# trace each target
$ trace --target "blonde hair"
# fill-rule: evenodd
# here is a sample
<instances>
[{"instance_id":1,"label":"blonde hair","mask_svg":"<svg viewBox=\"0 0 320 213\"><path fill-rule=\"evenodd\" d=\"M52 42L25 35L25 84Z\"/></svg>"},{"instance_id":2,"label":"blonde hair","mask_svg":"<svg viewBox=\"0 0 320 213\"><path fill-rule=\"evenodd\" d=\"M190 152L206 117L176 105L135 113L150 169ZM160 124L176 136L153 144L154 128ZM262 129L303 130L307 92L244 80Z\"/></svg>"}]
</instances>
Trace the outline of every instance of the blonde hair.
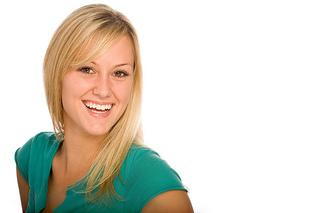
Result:
<instances>
[{"instance_id":1,"label":"blonde hair","mask_svg":"<svg viewBox=\"0 0 320 213\"><path fill-rule=\"evenodd\" d=\"M135 30L126 17L119 12L114 10L108 6L103 4L92 4L81 7L70 14L59 27L54 34L47 49L44 61L44 79L45 91L49 112L51 116L55 134L59 141L63 140L64 130L63 110L62 101L62 80L65 73L73 67L89 62L100 54L116 40L123 36L127 35L131 38L134 48L134 79L133 88L128 106L123 114L112 128L107 133L101 150L90 169L89 174L86 178L86 188L85 192L89 200L95 200L102 197L102 195L116 195L113 183L114 179L119 175L121 166L130 148L133 143L142 145L142 131L140 119L142 84L142 75L139 48L137 36Z\"/></svg>"}]
</instances>

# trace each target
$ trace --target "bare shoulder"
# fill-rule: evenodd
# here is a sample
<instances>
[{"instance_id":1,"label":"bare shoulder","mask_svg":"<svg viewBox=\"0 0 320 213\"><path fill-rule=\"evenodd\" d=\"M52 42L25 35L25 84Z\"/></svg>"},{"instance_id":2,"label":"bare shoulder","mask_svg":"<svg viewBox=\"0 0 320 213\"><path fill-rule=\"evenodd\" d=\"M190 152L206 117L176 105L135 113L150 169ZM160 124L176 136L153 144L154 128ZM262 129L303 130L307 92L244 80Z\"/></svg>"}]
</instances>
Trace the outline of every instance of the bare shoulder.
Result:
<instances>
[{"instance_id":1,"label":"bare shoulder","mask_svg":"<svg viewBox=\"0 0 320 213\"><path fill-rule=\"evenodd\" d=\"M17 180L20 194L21 203L23 212L25 212L27 207L28 201L29 186L27 182L21 175L18 169L16 169L17 176Z\"/></svg>"},{"instance_id":2,"label":"bare shoulder","mask_svg":"<svg viewBox=\"0 0 320 213\"><path fill-rule=\"evenodd\" d=\"M188 196L186 191L180 190L173 190L162 193L154 198L148 203L145 206L142 211L144 213L169 213L173 212L186 213L193 213L193 210L191 202Z\"/></svg>"}]
</instances>

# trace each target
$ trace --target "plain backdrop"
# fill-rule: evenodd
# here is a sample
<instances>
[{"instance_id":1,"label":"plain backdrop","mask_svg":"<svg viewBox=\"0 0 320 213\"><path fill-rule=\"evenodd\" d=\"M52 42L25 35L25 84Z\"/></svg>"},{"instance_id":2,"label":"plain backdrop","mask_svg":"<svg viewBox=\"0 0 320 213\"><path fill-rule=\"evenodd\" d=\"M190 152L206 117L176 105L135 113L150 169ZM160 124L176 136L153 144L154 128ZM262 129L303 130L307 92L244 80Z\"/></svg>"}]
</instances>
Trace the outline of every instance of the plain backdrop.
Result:
<instances>
[{"instance_id":1,"label":"plain backdrop","mask_svg":"<svg viewBox=\"0 0 320 213\"><path fill-rule=\"evenodd\" d=\"M53 33L67 15L79 7L89 3L104 3L124 13L132 22L136 28L140 39L144 77L143 122L146 143L160 154L180 175L189 192L195 211L200 213L249 212L282 212L320 212L320 153L320 103L319 99L320 85L319 63L320 51L320 8L317 1L301 0L278 0L258 1L254 0L188 1L126 1L122 0L98 1L23 1L2 1L0 17L0 52L1 68L0 89L1 95L0 114L1 136L0 161L0 212L21 212L15 170L14 151L39 131L51 131L52 127L45 100L42 77L42 65L45 52Z\"/></svg>"}]
</instances>

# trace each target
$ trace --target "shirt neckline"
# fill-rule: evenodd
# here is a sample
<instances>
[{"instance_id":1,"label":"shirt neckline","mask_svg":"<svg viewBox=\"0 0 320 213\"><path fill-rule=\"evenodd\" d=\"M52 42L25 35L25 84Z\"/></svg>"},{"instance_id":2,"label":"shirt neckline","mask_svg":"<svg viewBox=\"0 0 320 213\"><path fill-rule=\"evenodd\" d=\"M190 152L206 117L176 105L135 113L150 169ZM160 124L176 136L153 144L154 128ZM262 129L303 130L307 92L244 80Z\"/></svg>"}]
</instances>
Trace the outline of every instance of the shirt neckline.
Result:
<instances>
[{"instance_id":1,"label":"shirt neckline","mask_svg":"<svg viewBox=\"0 0 320 213\"><path fill-rule=\"evenodd\" d=\"M48 168L46 172L45 187L44 186L45 194L44 192L45 200L44 198L43 208L40 210L43 211L46 207L48 195L48 192L49 178L52 171L53 160L60 146L62 145L63 141L59 141L56 139L54 139L53 142L54 146L52 150L50 150L49 159L49 163ZM86 176L85 176L82 178L74 184L67 186L65 193L65 197L63 201L54 208L53 207L52 212L55 212L64 205L68 197L68 195L73 191L71 190L76 188L82 183Z\"/></svg>"}]
</instances>

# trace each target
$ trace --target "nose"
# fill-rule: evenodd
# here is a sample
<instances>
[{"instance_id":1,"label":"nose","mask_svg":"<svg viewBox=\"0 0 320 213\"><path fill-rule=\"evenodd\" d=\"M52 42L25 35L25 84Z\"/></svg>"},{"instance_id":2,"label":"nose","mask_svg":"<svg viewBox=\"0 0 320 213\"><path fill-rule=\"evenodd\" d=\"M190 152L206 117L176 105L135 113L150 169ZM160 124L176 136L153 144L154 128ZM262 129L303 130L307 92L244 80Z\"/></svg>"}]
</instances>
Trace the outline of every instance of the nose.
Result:
<instances>
[{"instance_id":1,"label":"nose","mask_svg":"<svg viewBox=\"0 0 320 213\"><path fill-rule=\"evenodd\" d=\"M94 89L93 90L93 94L98 96L102 98L105 98L110 96L111 95L111 91L110 87L111 82L109 81L108 77L98 76L96 80L95 81Z\"/></svg>"}]
</instances>

